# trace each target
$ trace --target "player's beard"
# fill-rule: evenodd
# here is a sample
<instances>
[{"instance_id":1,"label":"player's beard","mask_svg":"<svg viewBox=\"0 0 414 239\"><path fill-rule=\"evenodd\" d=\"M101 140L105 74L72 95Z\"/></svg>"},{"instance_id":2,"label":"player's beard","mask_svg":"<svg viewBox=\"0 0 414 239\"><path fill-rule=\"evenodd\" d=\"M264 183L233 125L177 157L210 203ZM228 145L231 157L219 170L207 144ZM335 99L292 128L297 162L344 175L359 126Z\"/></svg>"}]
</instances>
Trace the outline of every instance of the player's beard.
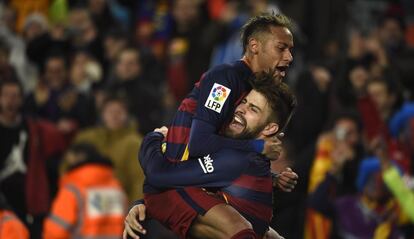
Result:
<instances>
[{"instance_id":1,"label":"player's beard","mask_svg":"<svg viewBox=\"0 0 414 239\"><path fill-rule=\"evenodd\" d=\"M253 139L257 138L264 128L265 128L266 124L261 124L263 125L258 125L257 127L251 128L245 127L241 133L236 134L232 132L227 128L225 132L225 135L228 137L236 139Z\"/></svg>"}]
</instances>

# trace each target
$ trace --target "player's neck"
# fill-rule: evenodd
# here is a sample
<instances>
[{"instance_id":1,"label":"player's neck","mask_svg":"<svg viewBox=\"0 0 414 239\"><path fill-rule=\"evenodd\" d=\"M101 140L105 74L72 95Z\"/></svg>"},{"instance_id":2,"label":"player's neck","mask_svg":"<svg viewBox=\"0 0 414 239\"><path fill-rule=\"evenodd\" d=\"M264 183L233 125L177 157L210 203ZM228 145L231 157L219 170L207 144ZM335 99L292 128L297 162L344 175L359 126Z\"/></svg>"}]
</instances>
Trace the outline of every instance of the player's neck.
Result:
<instances>
[{"instance_id":1,"label":"player's neck","mask_svg":"<svg viewBox=\"0 0 414 239\"><path fill-rule=\"evenodd\" d=\"M248 53L246 53L242 58L241 60L250 68L252 72L257 73L255 72L260 72L261 70L258 64L255 56Z\"/></svg>"}]
</instances>

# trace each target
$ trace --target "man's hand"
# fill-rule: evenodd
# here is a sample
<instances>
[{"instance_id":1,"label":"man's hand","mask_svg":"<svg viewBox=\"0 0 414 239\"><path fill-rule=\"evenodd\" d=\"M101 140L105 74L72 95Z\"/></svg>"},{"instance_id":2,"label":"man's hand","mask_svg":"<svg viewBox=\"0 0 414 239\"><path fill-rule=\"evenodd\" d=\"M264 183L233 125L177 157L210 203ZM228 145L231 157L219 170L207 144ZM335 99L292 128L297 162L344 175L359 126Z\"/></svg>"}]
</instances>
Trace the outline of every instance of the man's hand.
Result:
<instances>
[{"instance_id":1,"label":"man's hand","mask_svg":"<svg viewBox=\"0 0 414 239\"><path fill-rule=\"evenodd\" d=\"M132 238L137 239L141 238L135 233L138 232L146 235L146 231L138 221L144 221L146 216L145 213L146 209L145 204L138 204L131 208L124 222L125 226L123 233L123 239L127 239L128 234Z\"/></svg>"},{"instance_id":2,"label":"man's hand","mask_svg":"<svg viewBox=\"0 0 414 239\"><path fill-rule=\"evenodd\" d=\"M264 148L262 154L264 155L271 160L277 160L280 155L283 148L282 147L282 141L280 140L284 135L285 134L281 133L276 136L268 137L264 140Z\"/></svg>"},{"instance_id":3,"label":"man's hand","mask_svg":"<svg viewBox=\"0 0 414 239\"><path fill-rule=\"evenodd\" d=\"M284 239L284 237L283 237L274 230L273 228L269 227L269 229L264 236L263 239Z\"/></svg>"},{"instance_id":4,"label":"man's hand","mask_svg":"<svg viewBox=\"0 0 414 239\"><path fill-rule=\"evenodd\" d=\"M278 174L278 176L274 179L273 184L276 187L285 192L290 192L294 189L296 184L297 184L298 176L291 168L286 168L285 170Z\"/></svg>"},{"instance_id":5,"label":"man's hand","mask_svg":"<svg viewBox=\"0 0 414 239\"><path fill-rule=\"evenodd\" d=\"M168 128L165 126L160 127L162 128L158 128L154 129L154 132L158 132L163 134L164 138L166 138L168 132Z\"/></svg>"}]
</instances>

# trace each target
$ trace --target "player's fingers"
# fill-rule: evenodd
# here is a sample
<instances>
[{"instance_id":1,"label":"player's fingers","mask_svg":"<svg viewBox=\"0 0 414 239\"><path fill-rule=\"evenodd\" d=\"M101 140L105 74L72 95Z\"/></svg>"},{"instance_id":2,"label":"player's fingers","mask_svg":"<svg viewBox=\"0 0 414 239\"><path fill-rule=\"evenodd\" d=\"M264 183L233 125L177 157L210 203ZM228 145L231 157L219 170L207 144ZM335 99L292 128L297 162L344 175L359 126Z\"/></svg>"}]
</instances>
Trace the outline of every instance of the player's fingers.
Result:
<instances>
[{"instance_id":1,"label":"player's fingers","mask_svg":"<svg viewBox=\"0 0 414 239\"><path fill-rule=\"evenodd\" d=\"M132 229L127 222L125 222L124 235L123 239L127 239L127 237L128 235L133 238L135 239L139 239L140 238Z\"/></svg>"},{"instance_id":2,"label":"player's fingers","mask_svg":"<svg viewBox=\"0 0 414 239\"><path fill-rule=\"evenodd\" d=\"M292 180L291 180L284 178L279 178L279 179L278 183L286 187L291 187L291 185L295 185L295 182Z\"/></svg>"},{"instance_id":3,"label":"player's fingers","mask_svg":"<svg viewBox=\"0 0 414 239\"><path fill-rule=\"evenodd\" d=\"M281 176L287 177L285 178L291 179L293 180L298 179L298 175L294 172L292 171L290 172L283 172L282 171Z\"/></svg>"},{"instance_id":4,"label":"player's fingers","mask_svg":"<svg viewBox=\"0 0 414 239\"><path fill-rule=\"evenodd\" d=\"M286 187L292 188L293 187L297 184L297 180L282 176L280 177L279 178L279 184L281 184Z\"/></svg>"},{"instance_id":5,"label":"player's fingers","mask_svg":"<svg viewBox=\"0 0 414 239\"><path fill-rule=\"evenodd\" d=\"M133 220L127 221L128 225L133 229L141 233L145 234L145 230L139 222L134 218Z\"/></svg>"},{"instance_id":6,"label":"player's fingers","mask_svg":"<svg viewBox=\"0 0 414 239\"><path fill-rule=\"evenodd\" d=\"M285 192L291 192L292 191L291 187L286 186L282 185L279 183L278 186L279 189Z\"/></svg>"},{"instance_id":7,"label":"player's fingers","mask_svg":"<svg viewBox=\"0 0 414 239\"><path fill-rule=\"evenodd\" d=\"M138 205L139 212L138 213L138 217L140 221L144 221L146 216L146 208L144 204L139 204L141 205Z\"/></svg>"},{"instance_id":8,"label":"player's fingers","mask_svg":"<svg viewBox=\"0 0 414 239\"><path fill-rule=\"evenodd\" d=\"M143 233L144 230L142 226L138 221L137 219L137 215L138 207L136 206L132 208L130 212L127 216L125 220L125 224L126 224L131 228L142 233Z\"/></svg>"},{"instance_id":9,"label":"player's fingers","mask_svg":"<svg viewBox=\"0 0 414 239\"><path fill-rule=\"evenodd\" d=\"M278 188L282 190L283 191L287 192L291 192L295 187L294 185L286 184L278 183Z\"/></svg>"}]
</instances>

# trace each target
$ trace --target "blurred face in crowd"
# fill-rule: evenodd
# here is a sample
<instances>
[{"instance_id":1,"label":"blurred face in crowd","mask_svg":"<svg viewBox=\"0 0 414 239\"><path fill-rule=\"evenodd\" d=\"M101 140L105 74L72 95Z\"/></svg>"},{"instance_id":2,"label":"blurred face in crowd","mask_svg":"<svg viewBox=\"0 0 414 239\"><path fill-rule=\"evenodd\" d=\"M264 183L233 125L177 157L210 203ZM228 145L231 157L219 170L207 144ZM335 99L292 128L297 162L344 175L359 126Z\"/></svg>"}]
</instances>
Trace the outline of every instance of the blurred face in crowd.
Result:
<instances>
[{"instance_id":1,"label":"blurred face in crowd","mask_svg":"<svg viewBox=\"0 0 414 239\"><path fill-rule=\"evenodd\" d=\"M89 9L93 14L97 14L98 15L103 13L105 9L106 4L106 0L89 0Z\"/></svg>"},{"instance_id":2,"label":"blurred face in crowd","mask_svg":"<svg viewBox=\"0 0 414 239\"><path fill-rule=\"evenodd\" d=\"M337 140L343 141L349 145L350 146L354 146L358 143L359 139L358 127L354 120L347 118L342 118L338 120L337 120L335 124L334 129L335 136Z\"/></svg>"},{"instance_id":3,"label":"blurred face in crowd","mask_svg":"<svg viewBox=\"0 0 414 239\"><path fill-rule=\"evenodd\" d=\"M369 74L367 70L363 67L361 66L357 66L350 71L349 76L349 80L350 80L353 87L353 89L358 91L364 89L369 78Z\"/></svg>"},{"instance_id":4,"label":"blurred face in crowd","mask_svg":"<svg viewBox=\"0 0 414 239\"><path fill-rule=\"evenodd\" d=\"M22 97L22 93L21 90L17 84L6 84L2 86L0 93L0 113L3 114L15 115L18 114L23 101Z\"/></svg>"},{"instance_id":5,"label":"blurred face in crowd","mask_svg":"<svg viewBox=\"0 0 414 239\"><path fill-rule=\"evenodd\" d=\"M16 18L16 14L14 10L11 8L4 6L3 5L3 10L1 16L1 20L0 18L1 23L5 25L9 30L14 31L15 29Z\"/></svg>"},{"instance_id":6,"label":"blurred face in crowd","mask_svg":"<svg viewBox=\"0 0 414 239\"><path fill-rule=\"evenodd\" d=\"M141 68L139 60L139 52L133 49L127 49L123 51L119 55L116 67L116 76L121 80L130 80L135 78L139 76L141 72Z\"/></svg>"},{"instance_id":7,"label":"blurred face in crowd","mask_svg":"<svg viewBox=\"0 0 414 239\"><path fill-rule=\"evenodd\" d=\"M369 95L373 101L377 109L380 113L391 109L394 103L394 96L389 92L385 83L383 82L378 81L374 81L369 83L367 88Z\"/></svg>"},{"instance_id":8,"label":"blurred face in crowd","mask_svg":"<svg viewBox=\"0 0 414 239\"><path fill-rule=\"evenodd\" d=\"M27 26L24 30L23 34L27 42L39 36L45 32L45 28L38 22L35 22L35 21L31 23L27 25Z\"/></svg>"},{"instance_id":9,"label":"blurred face in crowd","mask_svg":"<svg viewBox=\"0 0 414 239\"><path fill-rule=\"evenodd\" d=\"M111 101L106 103L103 107L102 112L102 117L105 127L111 130L115 130L123 128L126 124L128 119L128 113L126 107L122 102L116 101Z\"/></svg>"},{"instance_id":10,"label":"blurred face in crowd","mask_svg":"<svg viewBox=\"0 0 414 239\"><path fill-rule=\"evenodd\" d=\"M66 80L66 70L65 61L63 58L59 57L50 57L47 61L45 65L45 79L47 83L50 87L54 89L58 89L63 86Z\"/></svg>"},{"instance_id":11,"label":"blurred face in crowd","mask_svg":"<svg viewBox=\"0 0 414 239\"><path fill-rule=\"evenodd\" d=\"M226 128L225 135L229 137L241 139L246 139L257 138L262 131L268 124L271 113L272 112L267 100L263 95L253 89L242 101L237 107L234 114L233 118L228 127Z\"/></svg>"},{"instance_id":12,"label":"blurred face in crowd","mask_svg":"<svg viewBox=\"0 0 414 239\"><path fill-rule=\"evenodd\" d=\"M199 13L199 1L195 0L175 0L173 5L172 14L174 19L179 27L181 26L184 27L190 25L191 25L196 21L197 21Z\"/></svg>"},{"instance_id":13,"label":"blurred face in crowd","mask_svg":"<svg viewBox=\"0 0 414 239\"><path fill-rule=\"evenodd\" d=\"M276 75L280 78L284 78L286 74L287 69L293 60L292 52L291 51L293 47L293 37L290 31L285 27L278 27L270 26L270 32L257 33L256 39L252 37L249 41L248 49L247 50L249 54L257 55L257 60L258 68L256 72L272 69L275 67L277 68Z\"/></svg>"},{"instance_id":14,"label":"blurred face in crowd","mask_svg":"<svg viewBox=\"0 0 414 239\"><path fill-rule=\"evenodd\" d=\"M117 38L110 36L109 36L104 39L104 43L105 53L106 58L113 62L116 60L116 57L122 49L126 46L127 42L127 40L122 38Z\"/></svg>"},{"instance_id":15,"label":"blurred face in crowd","mask_svg":"<svg viewBox=\"0 0 414 239\"><path fill-rule=\"evenodd\" d=\"M390 198L390 194L383 181L381 174L381 172L375 172L370 175L368 180L366 184L363 189L363 194L369 198L369 199L373 200L382 204L388 202L386 201Z\"/></svg>"},{"instance_id":16,"label":"blurred face in crowd","mask_svg":"<svg viewBox=\"0 0 414 239\"><path fill-rule=\"evenodd\" d=\"M402 28L397 20L392 18L389 18L385 20L383 24L379 30L379 36L381 40L382 44L383 44L388 47L392 47L397 46L404 40L404 33Z\"/></svg>"},{"instance_id":17,"label":"blurred face in crowd","mask_svg":"<svg viewBox=\"0 0 414 239\"><path fill-rule=\"evenodd\" d=\"M72 9L69 15L69 27L72 28L80 29L82 28L91 20L87 10L85 9Z\"/></svg>"},{"instance_id":18,"label":"blurred face in crowd","mask_svg":"<svg viewBox=\"0 0 414 239\"><path fill-rule=\"evenodd\" d=\"M74 43L79 45L86 44L91 41L95 38L97 33L96 32L95 26L92 21L91 17L86 9L72 9L69 15L69 22L68 26L73 38Z\"/></svg>"}]
</instances>

